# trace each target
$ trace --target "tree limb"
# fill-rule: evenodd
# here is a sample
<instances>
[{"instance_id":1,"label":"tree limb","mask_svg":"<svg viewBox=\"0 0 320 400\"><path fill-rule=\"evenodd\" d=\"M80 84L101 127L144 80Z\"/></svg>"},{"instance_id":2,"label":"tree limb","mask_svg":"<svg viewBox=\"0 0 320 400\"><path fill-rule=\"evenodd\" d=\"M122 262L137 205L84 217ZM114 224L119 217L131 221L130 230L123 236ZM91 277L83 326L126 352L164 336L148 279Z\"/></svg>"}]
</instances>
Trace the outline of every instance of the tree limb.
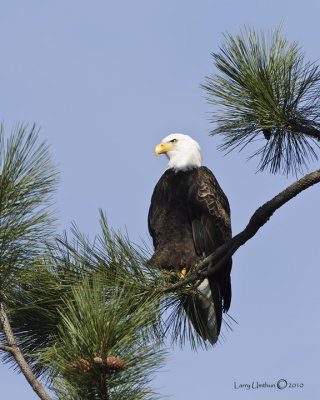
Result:
<instances>
[{"instance_id":1,"label":"tree limb","mask_svg":"<svg viewBox=\"0 0 320 400\"><path fill-rule=\"evenodd\" d=\"M315 184L320 182L320 169L306 175L302 178L292 184L273 198L264 204L255 211L245 229L230 240L221 246L213 253L200 262L192 273L184 279L175 284L163 288L159 288L160 291L165 292L175 291L180 288L186 285L205 278L211 275L224 266L226 261L244 244L255 235L260 228L270 219L274 212L300 193Z\"/></svg>"},{"instance_id":2,"label":"tree limb","mask_svg":"<svg viewBox=\"0 0 320 400\"><path fill-rule=\"evenodd\" d=\"M2 323L4 332L8 342L8 346L0 343L0 350L8 351L12 354L20 368L25 377L33 389L42 400L51 400L41 384L36 378L24 357L19 347L18 346L12 330L11 325L6 312L4 302L0 300L0 319Z\"/></svg>"},{"instance_id":3,"label":"tree limb","mask_svg":"<svg viewBox=\"0 0 320 400\"><path fill-rule=\"evenodd\" d=\"M1 343L0 344L0 350L5 351L10 353L14 352L13 351L12 347L5 345Z\"/></svg>"},{"instance_id":4,"label":"tree limb","mask_svg":"<svg viewBox=\"0 0 320 400\"><path fill-rule=\"evenodd\" d=\"M317 129L313 127L309 127L295 122L292 124L290 124L290 128L293 132L302 133L318 141L320 141L320 131Z\"/></svg>"}]
</instances>

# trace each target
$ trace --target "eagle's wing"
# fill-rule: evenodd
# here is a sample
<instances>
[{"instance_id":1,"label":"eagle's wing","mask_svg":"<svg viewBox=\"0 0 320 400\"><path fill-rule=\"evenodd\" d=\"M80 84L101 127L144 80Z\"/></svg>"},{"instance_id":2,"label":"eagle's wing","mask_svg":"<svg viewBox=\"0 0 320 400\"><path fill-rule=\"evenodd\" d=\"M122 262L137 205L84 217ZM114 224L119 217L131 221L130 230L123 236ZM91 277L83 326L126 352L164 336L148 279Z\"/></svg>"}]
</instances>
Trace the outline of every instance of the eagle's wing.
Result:
<instances>
[{"instance_id":1,"label":"eagle's wing","mask_svg":"<svg viewBox=\"0 0 320 400\"><path fill-rule=\"evenodd\" d=\"M190 185L188 204L190 204L189 212L190 218L192 224L194 241L195 247L198 254L207 256L220 246L231 238L231 231L230 210L229 203L227 198L213 174L207 167L202 167L197 170L198 171L196 184Z\"/></svg>"},{"instance_id":2,"label":"eagle's wing","mask_svg":"<svg viewBox=\"0 0 320 400\"><path fill-rule=\"evenodd\" d=\"M197 170L196 182L189 185L188 209L192 230L195 248L198 255L203 257L207 256L213 252L221 245L231 238L231 233L230 210L228 200L211 171L207 167L202 167ZM208 315L211 311L209 306L209 302L213 300L216 328L219 335L222 319L222 310L226 311L229 309L231 300L231 288L230 275L232 262L231 258L222 269L210 277L202 283L200 288L208 300ZM211 288L211 293L208 293L207 285ZM207 297L211 294L212 300Z\"/></svg>"}]
</instances>

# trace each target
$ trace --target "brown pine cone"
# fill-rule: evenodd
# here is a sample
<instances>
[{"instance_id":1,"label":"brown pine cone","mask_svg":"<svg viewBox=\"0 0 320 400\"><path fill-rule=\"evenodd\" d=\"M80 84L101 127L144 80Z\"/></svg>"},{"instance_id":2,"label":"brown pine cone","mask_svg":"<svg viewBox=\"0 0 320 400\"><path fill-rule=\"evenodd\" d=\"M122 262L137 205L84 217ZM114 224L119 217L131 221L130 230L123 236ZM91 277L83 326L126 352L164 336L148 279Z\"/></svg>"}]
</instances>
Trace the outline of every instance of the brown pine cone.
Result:
<instances>
[{"instance_id":1,"label":"brown pine cone","mask_svg":"<svg viewBox=\"0 0 320 400\"><path fill-rule=\"evenodd\" d=\"M106 359L106 365L109 369L114 370L120 370L124 368L124 361L119 358L115 356L108 356Z\"/></svg>"},{"instance_id":2,"label":"brown pine cone","mask_svg":"<svg viewBox=\"0 0 320 400\"><path fill-rule=\"evenodd\" d=\"M82 357L78 359L69 363L68 366L71 369L76 370L83 373L89 373L91 370L93 365L91 359L87 357Z\"/></svg>"}]
</instances>

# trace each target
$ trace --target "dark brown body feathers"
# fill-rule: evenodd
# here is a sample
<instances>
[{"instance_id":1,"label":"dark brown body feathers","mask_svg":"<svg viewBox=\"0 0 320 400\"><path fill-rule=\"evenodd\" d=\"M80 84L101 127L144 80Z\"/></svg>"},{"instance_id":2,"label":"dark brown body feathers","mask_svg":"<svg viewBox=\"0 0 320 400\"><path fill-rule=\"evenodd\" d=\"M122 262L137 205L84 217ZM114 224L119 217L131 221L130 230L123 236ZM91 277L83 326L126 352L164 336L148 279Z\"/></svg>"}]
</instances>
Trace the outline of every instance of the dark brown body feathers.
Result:
<instances>
[{"instance_id":1,"label":"dark brown body feathers","mask_svg":"<svg viewBox=\"0 0 320 400\"><path fill-rule=\"evenodd\" d=\"M230 210L228 200L211 171L204 166L188 170L176 172L172 169L166 170L156 185L152 196L148 219L149 230L153 240L155 251L150 263L156 267L171 270L179 270L184 267L190 269L220 246L231 238ZM209 277L209 281L217 317L218 331L220 330L222 315L222 310L226 311L230 308L231 296L231 290L230 275L232 262L231 258L223 269Z\"/></svg>"}]
</instances>

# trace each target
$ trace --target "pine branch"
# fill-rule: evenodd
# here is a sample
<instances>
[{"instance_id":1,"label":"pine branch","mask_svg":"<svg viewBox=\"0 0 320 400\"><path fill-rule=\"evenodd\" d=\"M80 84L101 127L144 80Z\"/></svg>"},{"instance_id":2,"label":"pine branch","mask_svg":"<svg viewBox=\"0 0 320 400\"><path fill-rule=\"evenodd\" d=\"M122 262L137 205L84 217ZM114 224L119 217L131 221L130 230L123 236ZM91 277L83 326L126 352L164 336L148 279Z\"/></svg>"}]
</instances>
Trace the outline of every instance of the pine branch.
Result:
<instances>
[{"instance_id":1,"label":"pine branch","mask_svg":"<svg viewBox=\"0 0 320 400\"><path fill-rule=\"evenodd\" d=\"M35 313L21 312L21 305L25 306L29 304L30 296L38 285L31 287L32 283L38 283L39 275L31 277L34 266L46 251L47 242L53 239L54 225L54 214L50 207L58 176L47 144L38 140L38 130L35 125L29 127L25 124L17 124L8 137L6 137L2 123L0 129L0 268L0 299L5 298L5 303L10 312L12 326L16 338L27 362L35 375L37 375L33 360L37 358L29 350L21 337L26 336L25 321L34 322L34 327L39 330L39 325L43 324L43 319L36 320ZM13 351L2 354L2 361L16 364ZM5 333L0 328L0 341L5 343ZM34 296L34 309L40 308ZM26 338L25 342L33 342L32 338ZM22 329L16 329L17 325Z\"/></svg>"},{"instance_id":2,"label":"pine branch","mask_svg":"<svg viewBox=\"0 0 320 400\"><path fill-rule=\"evenodd\" d=\"M51 199L57 183L57 172L51 160L51 156L48 147L45 143L39 143L36 127L32 126L30 130L26 125L17 125L6 141L3 126L0 124L0 226L1 230L0 241L0 256L1 260L0 271L0 290L8 294L12 288L16 288L17 284L16 280L26 270L36 257L45 250L45 240L49 239L53 232L53 214L50 208Z\"/></svg>"},{"instance_id":3,"label":"pine branch","mask_svg":"<svg viewBox=\"0 0 320 400\"><path fill-rule=\"evenodd\" d=\"M296 122L293 122L290 127L293 132L302 133L320 142L320 130L313 127L311 127L305 126Z\"/></svg>"},{"instance_id":4,"label":"pine branch","mask_svg":"<svg viewBox=\"0 0 320 400\"><path fill-rule=\"evenodd\" d=\"M51 398L46 392L41 384L37 379L26 361L17 343L11 327L11 325L6 312L4 303L2 300L0 303L0 317L3 327L4 332L6 336L9 346L1 345L0 349L11 353L15 359L25 377L33 389L39 397L43 400L51 400Z\"/></svg>"},{"instance_id":5,"label":"pine branch","mask_svg":"<svg viewBox=\"0 0 320 400\"><path fill-rule=\"evenodd\" d=\"M268 37L249 28L244 28L239 35L233 36L227 33L219 53L213 53L214 63L218 72L207 78L202 86L208 94L208 102L219 107L213 113L212 121L217 125L210 134L223 136L223 142L220 148L229 152L237 148L241 150L247 146L259 142L263 144L251 155L260 157L259 170L269 169L273 174L282 170L285 174L294 173L306 167L310 160L317 160L320 138L320 68L315 63L305 62L304 55L296 42L290 43L283 37L280 27L276 29ZM266 141L260 136L262 132Z\"/></svg>"},{"instance_id":6,"label":"pine branch","mask_svg":"<svg viewBox=\"0 0 320 400\"><path fill-rule=\"evenodd\" d=\"M213 274L225 265L225 262L243 245L254 236L263 225L271 218L275 211L276 211L303 191L320 182L320 170L316 170L295 182L270 200L264 204L255 211L245 229L223 245L218 248L215 252L211 254L198 264L193 272L184 279L175 284L169 285L166 287L159 287L155 290L163 293L174 292L189 284L192 284L199 280L202 280Z\"/></svg>"},{"instance_id":7,"label":"pine branch","mask_svg":"<svg viewBox=\"0 0 320 400\"><path fill-rule=\"evenodd\" d=\"M12 347L5 345L1 343L0 344L0 350L7 352L12 353L13 349L12 351Z\"/></svg>"}]
</instances>

